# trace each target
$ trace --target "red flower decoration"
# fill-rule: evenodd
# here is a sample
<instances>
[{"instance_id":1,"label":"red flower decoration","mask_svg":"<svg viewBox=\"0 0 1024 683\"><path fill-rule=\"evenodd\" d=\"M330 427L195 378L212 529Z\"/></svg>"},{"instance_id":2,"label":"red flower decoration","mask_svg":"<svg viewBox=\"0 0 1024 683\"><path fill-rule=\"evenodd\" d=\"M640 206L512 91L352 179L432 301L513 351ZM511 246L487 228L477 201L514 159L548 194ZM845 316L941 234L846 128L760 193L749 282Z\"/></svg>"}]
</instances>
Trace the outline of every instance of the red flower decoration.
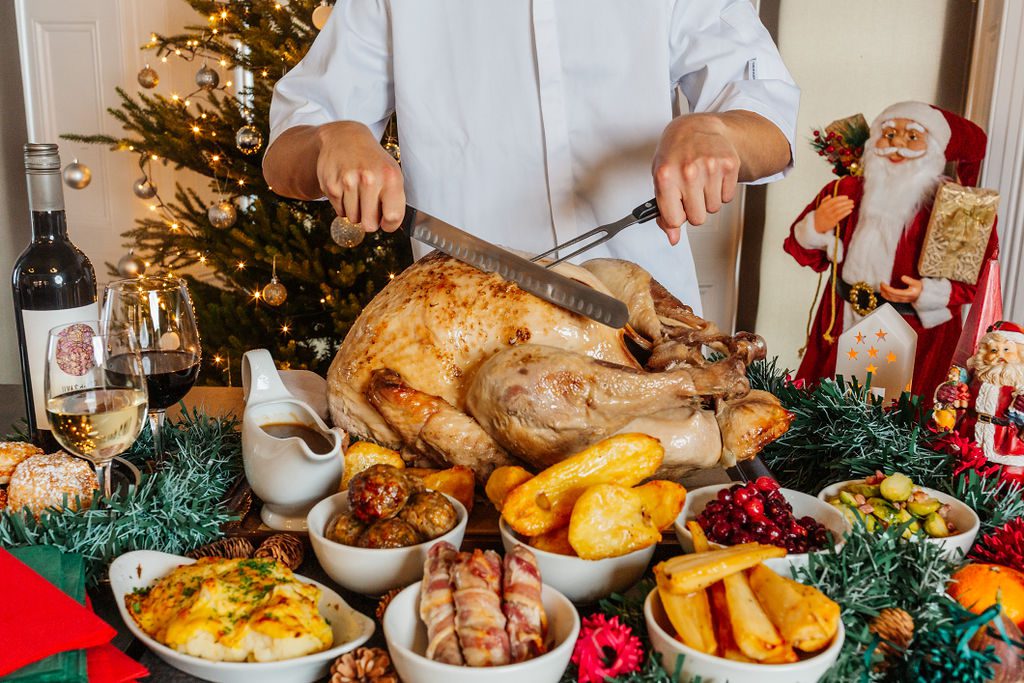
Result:
<instances>
[{"instance_id":1,"label":"red flower decoration","mask_svg":"<svg viewBox=\"0 0 1024 683\"><path fill-rule=\"evenodd\" d=\"M1024 518L1015 518L1002 526L983 536L976 542L969 555L974 559L1007 566L1024 572Z\"/></svg>"},{"instance_id":2,"label":"red flower decoration","mask_svg":"<svg viewBox=\"0 0 1024 683\"><path fill-rule=\"evenodd\" d=\"M606 678L612 678L635 671L639 668L642 655L641 641L632 631L630 627L620 622L617 616L608 619L605 614L597 613L583 619L580 631L571 660L578 668L578 683L603 683Z\"/></svg>"}]
</instances>

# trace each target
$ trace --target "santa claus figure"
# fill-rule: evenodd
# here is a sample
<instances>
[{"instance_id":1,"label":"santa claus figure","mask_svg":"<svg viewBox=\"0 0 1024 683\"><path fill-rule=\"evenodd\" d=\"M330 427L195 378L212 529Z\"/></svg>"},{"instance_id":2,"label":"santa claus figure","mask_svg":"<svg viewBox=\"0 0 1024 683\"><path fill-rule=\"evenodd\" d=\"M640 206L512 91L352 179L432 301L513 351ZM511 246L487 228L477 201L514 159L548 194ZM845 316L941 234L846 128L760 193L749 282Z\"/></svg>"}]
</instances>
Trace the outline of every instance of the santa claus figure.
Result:
<instances>
[{"instance_id":1,"label":"santa claus figure","mask_svg":"<svg viewBox=\"0 0 1024 683\"><path fill-rule=\"evenodd\" d=\"M955 163L958 183L975 186L987 139L981 128L959 116L921 102L904 102L890 106L872 122L861 162L862 176L846 176L826 186L793 224L783 247L801 264L822 273L835 266L835 281L826 288L810 331L805 354L796 377L810 381L835 375L836 343L842 332L883 303L891 303L918 334L913 391L928 398L944 378L961 331L961 306L972 302L976 286L943 278L921 278L917 267L936 190L943 181L946 162ZM997 238L993 229L985 259L995 254Z\"/></svg>"},{"instance_id":2,"label":"santa claus figure","mask_svg":"<svg viewBox=\"0 0 1024 683\"><path fill-rule=\"evenodd\" d=\"M969 397L966 413L962 415L959 430L962 435L976 441L989 462L1005 466L1012 475L1024 472L1024 380L1024 328L1011 322L996 322L980 341L977 351L968 362L967 393ZM965 389L964 383L945 382L936 391L936 404L956 406Z\"/></svg>"}]
</instances>

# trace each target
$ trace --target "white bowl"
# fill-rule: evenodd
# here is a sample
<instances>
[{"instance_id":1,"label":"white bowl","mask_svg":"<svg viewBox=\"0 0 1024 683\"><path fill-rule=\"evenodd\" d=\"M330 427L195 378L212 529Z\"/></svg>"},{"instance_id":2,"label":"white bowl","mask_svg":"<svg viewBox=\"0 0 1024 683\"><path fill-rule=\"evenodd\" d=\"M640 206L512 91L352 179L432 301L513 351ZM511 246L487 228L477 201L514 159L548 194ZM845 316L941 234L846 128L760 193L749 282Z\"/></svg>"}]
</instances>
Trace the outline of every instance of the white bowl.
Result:
<instances>
[{"instance_id":1,"label":"white bowl","mask_svg":"<svg viewBox=\"0 0 1024 683\"><path fill-rule=\"evenodd\" d=\"M793 508L793 515L798 519L804 516L810 516L823 525L831 532L838 548L843 545L843 536L852 528L842 513L832 506L811 496L792 489L780 488L780 492ZM693 553L692 535L686 527L686 522L695 520L709 502L716 499L719 491L734 486L736 482L704 487L689 492L681 512L675 521L674 525L677 538L684 552ZM808 553L796 553L767 560L763 563L779 573L788 577L793 569L807 565ZM712 548L722 548L721 544L710 542Z\"/></svg>"},{"instance_id":2,"label":"white bowl","mask_svg":"<svg viewBox=\"0 0 1024 683\"><path fill-rule=\"evenodd\" d=\"M272 662L216 662L178 652L158 642L140 629L127 610L125 597L136 589L147 588L179 566L194 563L195 559L149 550L127 552L115 559L109 569L110 586L123 621L132 633L159 657L170 665L193 676L219 683L276 683L282 681L293 683L310 683L325 677L335 657L365 643L372 635L375 629L374 621L353 609L335 591L313 580L297 575L297 579L316 586L322 591L318 609L331 626L334 636L334 646L324 651L296 658Z\"/></svg>"},{"instance_id":3,"label":"white bowl","mask_svg":"<svg viewBox=\"0 0 1024 683\"><path fill-rule=\"evenodd\" d=\"M707 654L687 646L673 636L673 631L663 609L657 589L653 589L644 602L644 613L652 648L661 655L661 664L671 677L674 673L678 658L683 657L678 681L689 681L698 678L704 683L812 683L822 678L837 659L845 638L845 630L841 619L837 633L830 645L820 653L798 662L786 664L763 664L735 661Z\"/></svg>"},{"instance_id":4,"label":"white bowl","mask_svg":"<svg viewBox=\"0 0 1024 683\"><path fill-rule=\"evenodd\" d=\"M914 489L923 491L937 500L941 503L950 505L948 520L953 522L957 529L957 533L944 538L923 538L916 536L912 538L942 546L946 557L953 559L958 559L966 555L972 546L980 528L980 520L976 513L968 505L949 495L936 490L915 485ZM864 483L864 479L840 481L830 485L819 492L818 498L822 501L838 496L840 490L852 484Z\"/></svg>"},{"instance_id":5,"label":"white bowl","mask_svg":"<svg viewBox=\"0 0 1024 683\"><path fill-rule=\"evenodd\" d=\"M325 533L328 522L338 514L350 510L347 492L341 492L325 499L312 508L306 518L310 540L315 554L324 571L337 583L347 589L367 595L380 595L392 589L407 585L422 578L423 568L429 548L440 541L447 541L457 548L461 546L469 516L464 506L452 497L445 494L458 513L458 522L454 528L437 538L415 545L402 548L384 549L361 548L336 542L326 538Z\"/></svg>"},{"instance_id":6,"label":"white bowl","mask_svg":"<svg viewBox=\"0 0 1024 683\"><path fill-rule=\"evenodd\" d=\"M640 580L649 565L656 548L655 544L620 557L597 560L588 560L541 550L528 545L526 539L511 529L502 518L498 523L503 545L506 553L519 544L527 545L535 556L544 582L562 593L573 602L580 604L594 602L615 593L624 591Z\"/></svg>"},{"instance_id":7,"label":"white bowl","mask_svg":"<svg viewBox=\"0 0 1024 683\"><path fill-rule=\"evenodd\" d=\"M572 603L555 589L545 584L542 588L542 600L548 620L548 652L536 658L520 663L483 669L445 664L428 659L423 655L427 645L427 633L418 611L420 587L418 583L406 588L391 601L382 620L384 634L394 667L403 683L476 683L484 679L489 683L555 683L559 681L569 663L580 628L580 618Z\"/></svg>"}]
</instances>

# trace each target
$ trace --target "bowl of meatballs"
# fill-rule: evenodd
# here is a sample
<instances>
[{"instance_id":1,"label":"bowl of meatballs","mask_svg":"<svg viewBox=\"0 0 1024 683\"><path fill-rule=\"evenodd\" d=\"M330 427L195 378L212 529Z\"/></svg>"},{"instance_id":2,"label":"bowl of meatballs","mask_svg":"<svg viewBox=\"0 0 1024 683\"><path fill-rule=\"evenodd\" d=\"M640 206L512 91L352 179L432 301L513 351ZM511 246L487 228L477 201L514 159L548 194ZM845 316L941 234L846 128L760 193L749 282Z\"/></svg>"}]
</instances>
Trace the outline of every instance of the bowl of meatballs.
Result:
<instances>
[{"instance_id":1,"label":"bowl of meatballs","mask_svg":"<svg viewBox=\"0 0 1024 683\"><path fill-rule=\"evenodd\" d=\"M353 476L346 491L330 496L313 507L307 517L310 541L317 558L326 573L338 584L350 590L367 595L380 595L394 588L405 586L421 578L428 550L435 542L447 541L457 548L461 546L468 518L464 505L448 495L425 488L420 480L390 465L375 465Z\"/></svg>"}]
</instances>

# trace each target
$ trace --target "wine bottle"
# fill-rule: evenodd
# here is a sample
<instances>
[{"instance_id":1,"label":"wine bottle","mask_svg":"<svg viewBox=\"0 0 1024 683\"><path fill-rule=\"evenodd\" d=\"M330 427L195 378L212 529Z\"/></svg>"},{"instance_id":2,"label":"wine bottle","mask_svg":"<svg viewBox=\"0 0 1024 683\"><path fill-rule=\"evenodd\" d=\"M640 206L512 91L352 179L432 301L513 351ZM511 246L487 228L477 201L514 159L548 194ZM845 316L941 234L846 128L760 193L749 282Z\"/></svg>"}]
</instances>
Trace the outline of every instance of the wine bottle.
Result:
<instances>
[{"instance_id":1,"label":"wine bottle","mask_svg":"<svg viewBox=\"0 0 1024 683\"><path fill-rule=\"evenodd\" d=\"M44 378L49 330L57 326L98 318L96 279L93 267L87 257L68 237L58 145L29 143L23 147L31 216L32 241L15 262L12 279L15 314L29 430L34 441L48 451L57 449L58 445L52 435L46 413ZM70 373L63 379L69 391L75 389L75 377Z\"/></svg>"}]
</instances>

